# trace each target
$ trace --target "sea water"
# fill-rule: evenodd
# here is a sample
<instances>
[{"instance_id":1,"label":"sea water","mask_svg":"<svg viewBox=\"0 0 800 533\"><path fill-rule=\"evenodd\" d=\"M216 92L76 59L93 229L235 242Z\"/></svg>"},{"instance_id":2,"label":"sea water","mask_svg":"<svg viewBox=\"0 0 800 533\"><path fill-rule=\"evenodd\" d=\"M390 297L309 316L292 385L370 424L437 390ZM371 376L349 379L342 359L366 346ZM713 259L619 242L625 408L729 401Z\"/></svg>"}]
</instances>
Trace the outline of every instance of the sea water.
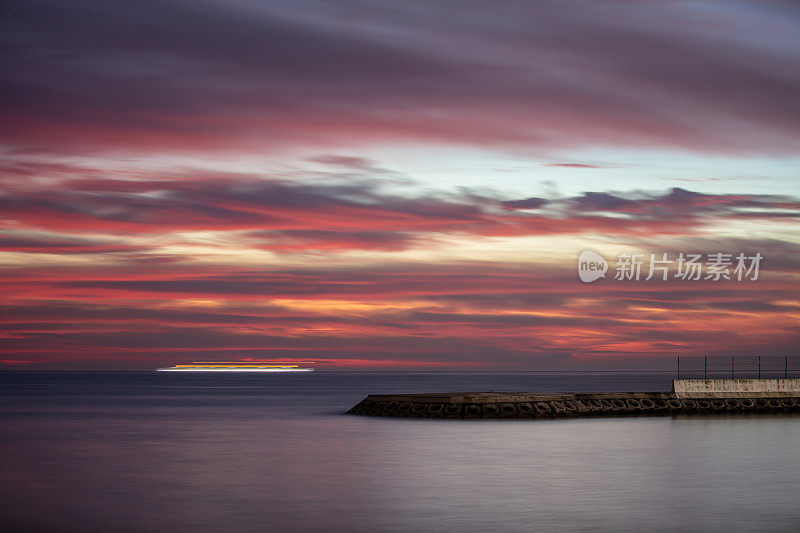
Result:
<instances>
[{"instance_id":1,"label":"sea water","mask_svg":"<svg viewBox=\"0 0 800 533\"><path fill-rule=\"evenodd\" d=\"M669 390L671 375L638 373L324 372L297 374L171 374L143 372L0 372L0 528L6 531L204 532L297 531L485 532L498 531L800 531L800 415L712 415L534 420L429 420L349 416L342 414L369 393L482 391L584 392Z\"/></svg>"}]
</instances>

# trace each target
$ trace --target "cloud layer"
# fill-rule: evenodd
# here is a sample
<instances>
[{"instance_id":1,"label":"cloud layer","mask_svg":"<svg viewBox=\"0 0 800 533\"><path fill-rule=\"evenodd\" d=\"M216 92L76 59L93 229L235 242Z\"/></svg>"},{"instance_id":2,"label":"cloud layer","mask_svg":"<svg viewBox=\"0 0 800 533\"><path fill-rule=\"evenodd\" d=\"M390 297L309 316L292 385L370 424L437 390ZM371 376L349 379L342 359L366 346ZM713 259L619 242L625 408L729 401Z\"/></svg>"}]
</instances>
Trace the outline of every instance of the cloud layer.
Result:
<instances>
[{"instance_id":1,"label":"cloud layer","mask_svg":"<svg viewBox=\"0 0 800 533\"><path fill-rule=\"evenodd\" d=\"M565 146L582 144L664 146L717 151L786 152L798 149L800 77L795 66L800 44L795 25L798 15L796 3L728 2L705 5L676 2L643 2L633 10L626 2L470 2L459 6L457 17L447 5L408 6L397 2L361 2L264 4L247 2L118 2L47 1L7 2L1 38L6 76L1 100L4 119L0 133L8 142L43 146L118 147L159 150L260 146L374 140L425 139L465 144Z\"/></svg>"},{"instance_id":2,"label":"cloud layer","mask_svg":"<svg viewBox=\"0 0 800 533\"><path fill-rule=\"evenodd\" d=\"M67 366L147 368L210 354L220 358L313 358L331 366L510 368L561 368L585 363L608 367L625 358L661 366L676 354L735 353L785 354L798 346L800 200L791 159L800 149L800 37L796 2L591 2L587 1L418 3L387 1L292 2L11 0L0 11L0 114L0 361ZM583 248L605 253L763 253L765 260L758 282L625 282L608 279L586 286L575 275L575 260Z\"/></svg>"},{"instance_id":3,"label":"cloud layer","mask_svg":"<svg viewBox=\"0 0 800 533\"><path fill-rule=\"evenodd\" d=\"M47 237L39 242L10 230L15 227L65 233L103 232L158 233L173 231L238 231L255 246L276 251L298 249L398 249L442 235L511 236L601 233L609 235L684 234L701 234L708 231L708 226L738 219L786 222L800 217L800 201L790 196L764 195L723 195L703 194L677 188L664 193L633 192L625 193L586 192L579 196L558 199L528 198L507 200L487 193L427 193L387 191L382 180L372 179L304 182L256 178L224 179L186 177L180 180L87 179L60 183L56 189L10 189L0 200L3 222L9 233L4 240L6 250L34 248L47 252L47 245L64 252L84 250L73 239Z\"/></svg>"},{"instance_id":4,"label":"cloud layer","mask_svg":"<svg viewBox=\"0 0 800 533\"><path fill-rule=\"evenodd\" d=\"M231 358L264 357L296 359L300 353L332 366L402 366L555 367L586 360L608 365L633 353L662 360L677 353L698 354L736 348L780 355L799 339L796 325L798 245L782 239L720 238L719 227L755 221L785 232L800 218L800 202L789 196L703 194L681 189L658 192L587 192L573 197L509 199L500 194L402 189L377 179L292 181L244 176L219 178L183 176L179 179L66 179L49 188L7 187L0 199L0 250L4 251L6 266L2 289L3 359L68 364L151 365L209 354ZM534 262L508 259L509 245L526 254L542 239L593 238L656 251L763 253L768 259L757 283L671 282L604 282L588 287L577 280L574 260L580 250L548 243L557 260ZM453 239L485 250L467 259L452 254Z\"/></svg>"}]
</instances>

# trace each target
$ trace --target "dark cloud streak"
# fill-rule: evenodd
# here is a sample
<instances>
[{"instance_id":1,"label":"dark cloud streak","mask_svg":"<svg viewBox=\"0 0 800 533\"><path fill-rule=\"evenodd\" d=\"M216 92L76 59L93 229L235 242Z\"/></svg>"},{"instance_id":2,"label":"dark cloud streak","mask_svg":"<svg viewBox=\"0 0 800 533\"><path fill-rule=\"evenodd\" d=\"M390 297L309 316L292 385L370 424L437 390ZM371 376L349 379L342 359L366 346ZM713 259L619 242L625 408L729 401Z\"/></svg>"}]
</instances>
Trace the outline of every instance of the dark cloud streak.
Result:
<instances>
[{"instance_id":1,"label":"dark cloud streak","mask_svg":"<svg viewBox=\"0 0 800 533\"><path fill-rule=\"evenodd\" d=\"M622 193L587 192L579 196L561 199L530 198L510 200L485 194L428 192L408 195L385 190L383 180L367 179L334 182L295 182L248 177L237 179L188 178L176 181L142 180L91 180L68 182L57 189L8 190L0 199L0 218L7 226L69 234L90 231L148 234L172 231L242 231L254 247L276 250L329 249L370 249L399 250L446 235L507 236L597 233L644 236L656 231L663 235L689 235L702 233L708 225L743 217L787 223L800 217L800 200L789 196L704 194L676 188L664 193L637 191ZM8 235L3 249L47 248L47 239L35 242ZM75 237L54 236L48 237L52 249L66 249L73 246Z\"/></svg>"}]
</instances>

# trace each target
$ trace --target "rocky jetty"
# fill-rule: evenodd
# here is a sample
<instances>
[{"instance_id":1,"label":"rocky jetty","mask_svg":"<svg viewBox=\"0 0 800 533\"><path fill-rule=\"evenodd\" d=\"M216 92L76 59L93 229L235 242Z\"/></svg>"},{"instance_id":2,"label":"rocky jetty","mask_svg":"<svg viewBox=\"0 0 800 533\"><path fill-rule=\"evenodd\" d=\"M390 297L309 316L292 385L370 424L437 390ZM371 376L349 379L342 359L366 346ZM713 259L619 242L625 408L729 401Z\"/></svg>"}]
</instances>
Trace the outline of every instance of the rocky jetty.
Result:
<instances>
[{"instance_id":1,"label":"rocky jetty","mask_svg":"<svg viewBox=\"0 0 800 533\"><path fill-rule=\"evenodd\" d=\"M694 393L690 394L669 392L571 393L493 392L380 395L370 395L348 411L348 414L372 416L464 419L499 418L547 418L605 416L638 416L701 413L739 413L800 412L800 395L791 391L785 392L755 391L750 386L747 392L709 393L704 397Z\"/></svg>"}]
</instances>

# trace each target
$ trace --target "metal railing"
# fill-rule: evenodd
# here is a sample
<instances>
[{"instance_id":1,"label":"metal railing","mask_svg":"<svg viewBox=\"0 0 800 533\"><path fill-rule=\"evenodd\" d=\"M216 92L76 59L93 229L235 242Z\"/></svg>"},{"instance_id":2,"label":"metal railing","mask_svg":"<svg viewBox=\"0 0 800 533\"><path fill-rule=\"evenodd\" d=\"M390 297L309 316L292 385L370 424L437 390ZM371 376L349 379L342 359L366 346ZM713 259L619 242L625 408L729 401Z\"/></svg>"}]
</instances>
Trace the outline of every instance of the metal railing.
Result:
<instances>
[{"instance_id":1,"label":"metal railing","mask_svg":"<svg viewBox=\"0 0 800 533\"><path fill-rule=\"evenodd\" d=\"M800 356L795 356L733 355L735 356L696 356L688 357L678 356L677 361L677 378L731 379L740 378L779 378L800 377Z\"/></svg>"}]
</instances>

